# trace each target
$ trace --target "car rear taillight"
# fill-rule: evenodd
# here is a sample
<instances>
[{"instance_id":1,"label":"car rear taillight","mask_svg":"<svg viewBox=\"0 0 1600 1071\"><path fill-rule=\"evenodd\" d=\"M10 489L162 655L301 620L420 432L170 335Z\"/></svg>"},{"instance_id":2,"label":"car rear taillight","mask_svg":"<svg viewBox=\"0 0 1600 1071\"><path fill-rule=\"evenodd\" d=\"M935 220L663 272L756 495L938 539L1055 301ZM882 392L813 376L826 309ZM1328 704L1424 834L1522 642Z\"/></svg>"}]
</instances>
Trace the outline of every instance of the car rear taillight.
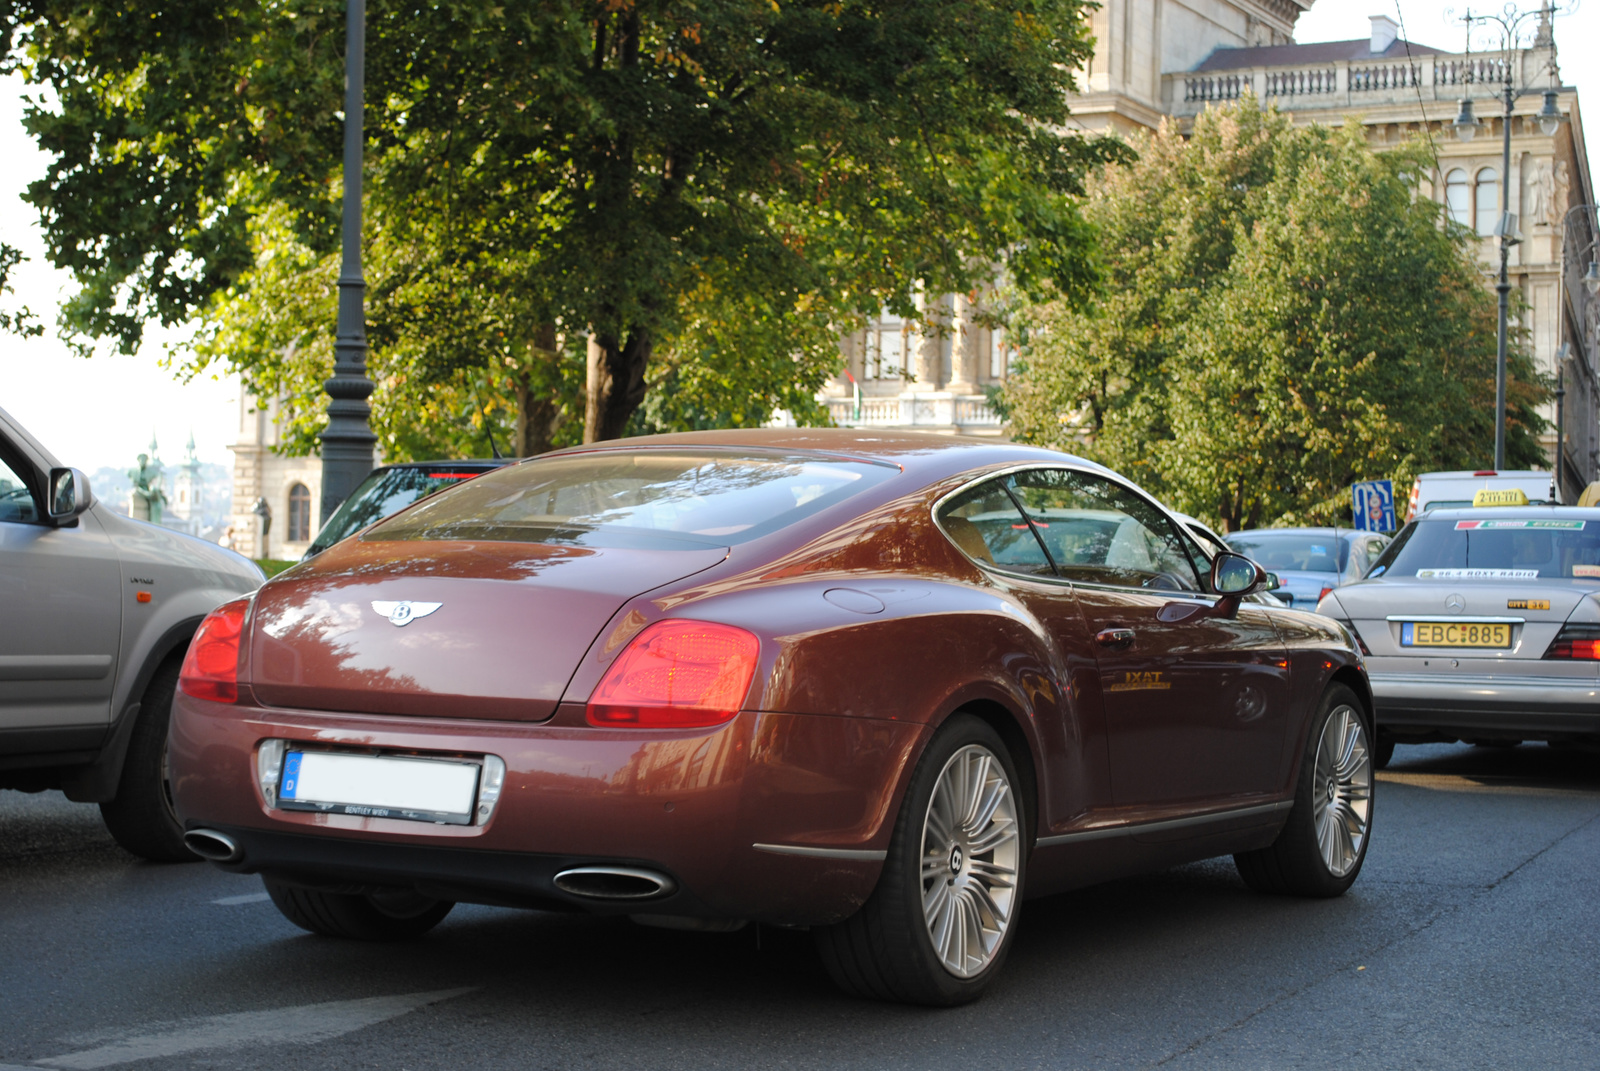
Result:
<instances>
[{"instance_id":1,"label":"car rear taillight","mask_svg":"<svg viewBox=\"0 0 1600 1071\"><path fill-rule=\"evenodd\" d=\"M242 627L250 599L241 599L221 606L204 619L191 642L180 671L179 688L186 694L196 698L225 703L237 702L238 669Z\"/></svg>"},{"instance_id":2,"label":"car rear taillight","mask_svg":"<svg viewBox=\"0 0 1600 1071\"><path fill-rule=\"evenodd\" d=\"M1325 586L1320 591L1317 601L1320 603L1320 601L1328 596L1334 589L1331 587Z\"/></svg>"},{"instance_id":3,"label":"car rear taillight","mask_svg":"<svg viewBox=\"0 0 1600 1071\"><path fill-rule=\"evenodd\" d=\"M1543 658L1552 659L1600 660L1600 624L1566 624L1560 631Z\"/></svg>"},{"instance_id":4,"label":"car rear taillight","mask_svg":"<svg viewBox=\"0 0 1600 1071\"><path fill-rule=\"evenodd\" d=\"M1340 623L1346 627L1355 641L1361 654L1370 658L1371 653L1352 621L1342 618L1336 618Z\"/></svg>"},{"instance_id":5,"label":"car rear taillight","mask_svg":"<svg viewBox=\"0 0 1600 1071\"><path fill-rule=\"evenodd\" d=\"M733 626L687 620L666 620L647 627L629 643L596 688L587 705L587 719L590 725L612 727L675 728L709 727L728 721L739 711L754 675L759 653L759 641L753 634Z\"/></svg>"}]
</instances>

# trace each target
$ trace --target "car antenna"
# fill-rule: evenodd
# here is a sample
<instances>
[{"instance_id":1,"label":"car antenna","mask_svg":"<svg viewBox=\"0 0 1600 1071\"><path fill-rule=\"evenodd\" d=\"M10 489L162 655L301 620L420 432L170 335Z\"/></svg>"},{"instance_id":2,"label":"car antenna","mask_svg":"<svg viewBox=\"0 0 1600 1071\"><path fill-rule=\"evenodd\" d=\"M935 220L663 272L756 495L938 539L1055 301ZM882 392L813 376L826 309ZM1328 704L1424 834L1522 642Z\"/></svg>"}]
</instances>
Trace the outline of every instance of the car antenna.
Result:
<instances>
[{"instance_id":1,"label":"car antenna","mask_svg":"<svg viewBox=\"0 0 1600 1071\"><path fill-rule=\"evenodd\" d=\"M483 422L484 430L490 446L493 459L498 460L503 460L504 456L498 449L493 436L491 423L486 409L474 390L473 397L478 406Z\"/></svg>"}]
</instances>

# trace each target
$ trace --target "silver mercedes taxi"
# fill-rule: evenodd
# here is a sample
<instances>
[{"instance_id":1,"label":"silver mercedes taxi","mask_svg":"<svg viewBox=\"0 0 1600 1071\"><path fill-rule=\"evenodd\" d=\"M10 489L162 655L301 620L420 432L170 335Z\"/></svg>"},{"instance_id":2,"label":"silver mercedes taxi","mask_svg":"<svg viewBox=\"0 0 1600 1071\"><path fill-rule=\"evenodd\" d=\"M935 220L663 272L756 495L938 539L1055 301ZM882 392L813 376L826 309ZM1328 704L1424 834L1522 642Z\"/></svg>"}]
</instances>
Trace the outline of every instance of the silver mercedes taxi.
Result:
<instances>
[{"instance_id":1,"label":"silver mercedes taxi","mask_svg":"<svg viewBox=\"0 0 1600 1071\"><path fill-rule=\"evenodd\" d=\"M1493 504L1522 499L1520 492L1481 492L1474 507L1431 510L1404 528L1361 580L1338 588L1319 601L1318 612L1345 622L1358 637L1372 684L1377 712L1377 762L1384 766L1397 743L1460 741L1506 746L1525 740L1600 742L1600 508Z\"/></svg>"}]
</instances>

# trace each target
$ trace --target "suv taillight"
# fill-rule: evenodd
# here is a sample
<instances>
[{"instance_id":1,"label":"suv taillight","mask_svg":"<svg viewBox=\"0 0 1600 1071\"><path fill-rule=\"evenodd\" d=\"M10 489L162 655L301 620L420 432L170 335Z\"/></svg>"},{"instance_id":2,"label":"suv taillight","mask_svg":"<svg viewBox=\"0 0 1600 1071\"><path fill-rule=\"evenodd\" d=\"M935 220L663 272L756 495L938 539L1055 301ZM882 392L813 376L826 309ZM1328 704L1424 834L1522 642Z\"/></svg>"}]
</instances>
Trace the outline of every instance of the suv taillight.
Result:
<instances>
[{"instance_id":1,"label":"suv taillight","mask_svg":"<svg viewBox=\"0 0 1600 1071\"><path fill-rule=\"evenodd\" d=\"M1600 624L1568 624L1563 626L1543 658L1548 659L1600 660Z\"/></svg>"},{"instance_id":2,"label":"suv taillight","mask_svg":"<svg viewBox=\"0 0 1600 1071\"><path fill-rule=\"evenodd\" d=\"M629 643L596 688L587 705L586 717L591 725L607 727L676 728L710 727L727 721L738 713L753 679L759 655L759 641L755 635L734 626L687 620L666 620L647 627Z\"/></svg>"},{"instance_id":3,"label":"suv taillight","mask_svg":"<svg viewBox=\"0 0 1600 1071\"><path fill-rule=\"evenodd\" d=\"M191 642L180 671L179 688L186 694L196 698L225 703L237 702L238 668L242 627L249 604L249 598L228 603L216 609L204 619Z\"/></svg>"}]
</instances>

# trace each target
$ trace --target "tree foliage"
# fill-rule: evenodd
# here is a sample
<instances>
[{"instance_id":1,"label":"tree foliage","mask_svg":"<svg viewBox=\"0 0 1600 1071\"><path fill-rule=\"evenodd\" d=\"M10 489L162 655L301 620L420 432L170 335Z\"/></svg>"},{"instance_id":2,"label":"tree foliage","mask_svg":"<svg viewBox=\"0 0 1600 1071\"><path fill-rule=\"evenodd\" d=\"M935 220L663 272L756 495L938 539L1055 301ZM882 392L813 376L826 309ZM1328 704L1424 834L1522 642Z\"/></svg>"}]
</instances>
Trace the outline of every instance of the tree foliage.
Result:
<instances>
[{"instance_id":1,"label":"tree foliage","mask_svg":"<svg viewBox=\"0 0 1600 1071\"><path fill-rule=\"evenodd\" d=\"M498 5L452 0L409 6L376 0L368 8L367 89L370 328L380 407L400 405L414 385L476 393L480 424L512 404L524 442L548 445L574 433L573 383L582 389L580 334L592 334L604 354L598 436L620 435L654 389L642 426L752 420L779 404L801 410L832 357L820 338L886 306L908 310L915 285L967 290L1000 266L1024 286L1080 295L1093 280L1087 231L1075 209L1083 173L1120 153L1117 145L1064 133L1072 74L1089 56L1083 0L518 0ZM336 236L344 5L333 0L0 0L22 67L55 96L26 121L56 162L29 194L41 209L52 257L83 285L65 312L69 329L135 349L149 320L173 323L203 312L214 325L202 354L239 363L254 382L290 384L308 404L328 355L318 288L326 288ZM387 415L390 434L411 418Z\"/></svg>"},{"instance_id":2,"label":"tree foliage","mask_svg":"<svg viewBox=\"0 0 1600 1071\"><path fill-rule=\"evenodd\" d=\"M0 333L11 333L27 337L42 334L43 326L26 306L15 310L0 309ZM27 259L18 249L0 241L0 296L12 293L11 272Z\"/></svg>"},{"instance_id":3,"label":"tree foliage","mask_svg":"<svg viewBox=\"0 0 1600 1071\"><path fill-rule=\"evenodd\" d=\"M1496 310L1472 236L1442 218L1440 208L1417 188L1429 164L1419 148L1373 153L1359 128L1300 127L1249 100L1201 115L1187 140L1170 125L1138 145L1139 161L1107 169L1092 181L1084 215L1101 230L1107 286L1090 308L1057 299L1035 304L1021 314L1030 332L1025 371L1003 397L1019 437L1085 453L1127 473L1174 505L1234 530L1270 523L1325 523L1349 514L1348 488L1356 479L1408 478L1420 470L1479 467L1492 461ZM1537 408L1547 387L1520 346L1511 354L1509 465L1525 467L1542 462Z\"/></svg>"}]
</instances>

